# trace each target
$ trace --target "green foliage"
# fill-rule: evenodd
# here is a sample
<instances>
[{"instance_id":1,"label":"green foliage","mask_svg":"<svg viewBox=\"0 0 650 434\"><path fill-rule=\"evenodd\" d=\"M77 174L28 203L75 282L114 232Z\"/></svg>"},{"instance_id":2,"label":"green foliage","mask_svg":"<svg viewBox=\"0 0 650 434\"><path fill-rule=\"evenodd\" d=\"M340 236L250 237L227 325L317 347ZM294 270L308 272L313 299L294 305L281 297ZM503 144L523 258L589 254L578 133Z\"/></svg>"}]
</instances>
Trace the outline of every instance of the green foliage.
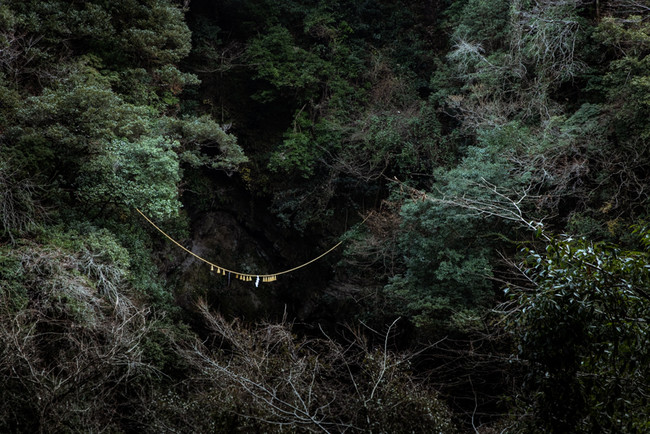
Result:
<instances>
[{"instance_id":1,"label":"green foliage","mask_svg":"<svg viewBox=\"0 0 650 434\"><path fill-rule=\"evenodd\" d=\"M614 116L616 133L620 140L632 141L640 137L646 142L650 135L645 124L642 120L648 117L650 102L647 97L650 81L648 77L650 46L650 26L638 16L631 15L623 18L611 17L604 18L597 28L594 36L596 40L602 43L605 49L614 50L616 55L613 61L609 63L606 73L600 78L602 84L596 84L595 87L601 88L606 94L611 106L616 107Z\"/></svg>"},{"instance_id":2,"label":"green foliage","mask_svg":"<svg viewBox=\"0 0 650 434\"><path fill-rule=\"evenodd\" d=\"M256 74L255 78L267 81L278 91L287 93L292 96L299 96L303 100L314 97L319 84L331 71L331 65L325 62L316 54L302 48L296 44L290 32L282 26L276 26L267 30L267 32L251 42L247 50L247 55L256 67ZM273 97L273 89L266 89L253 96L262 101L271 101Z\"/></svg>"},{"instance_id":3,"label":"green foliage","mask_svg":"<svg viewBox=\"0 0 650 434\"><path fill-rule=\"evenodd\" d=\"M176 144L168 142L163 138L146 138L135 142L115 140L108 145L101 154L94 156L80 171L78 196L91 206L104 206L108 204L123 208L140 208L154 219L161 220L177 213L180 206L176 184L180 181L178 157L173 148Z\"/></svg>"},{"instance_id":4,"label":"green foliage","mask_svg":"<svg viewBox=\"0 0 650 434\"><path fill-rule=\"evenodd\" d=\"M579 239L553 239L544 252L525 250L525 266L529 277L535 284L534 289L514 291L521 309L512 320L511 329L518 339L519 355L527 364L526 389L532 412L531 427L560 432L592 432L599 429L608 432L644 432L650 427L645 416L649 409L645 395L650 363L650 330L646 320L650 314L650 279L648 251L625 251L616 246ZM647 228L640 227L639 234L644 241L648 237Z\"/></svg>"},{"instance_id":5,"label":"green foliage","mask_svg":"<svg viewBox=\"0 0 650 434\"><path fill-rule=\"evenodd\" d=\"M235 171L246 159L233 136L226 133L208 116L183 119L160 118L160 113L153 107L128 103L111 88L115 78L111 75L106 76L94 66L102 67L95 56L82 56L79 60L61 66L68 76L40 94L27 98L23 107L15 113L18 121L7 130L10 155L27 170L53 177L60 188L78 188L77 197L89 202L90 206L137 206L148 209L155 216L168 216L178 211L177 185L180 181L179 154L182 160L230 172ZM166 65L156 70L153 75L167 87L180 89L187 81L172 65ZM209 157L202 152L204 147L217 145L220 152ZM179 142L163 137L173 134ZM148 89L155 91L157 86L154 82ZM145 94L143 102L151 102Z\"/></svg>"},{"instance_id":6,"label":"green foliage","mask_svg":"<svg viewBox=\"0 0 650 434\"><path fill-rule=\"evenodd\" d=\"M632 432L650 429L639 415L648 413L647 400L647 252L622 249L636 244L626 225L647 216L649 203L650 33L645 2L519 1L464 0L459 2L246 0L210 3L169 0L5 1L0 8L0 399L13 404L0 410L0 430L45 430L165 431L170 429L279 431L317 428L313 419L286 422L267 402L297 404L308 397L329 407L306 406L322 419L344 430L400 431L449 430L448 414L433 392L415 381L397 356L355 343L356 352L329 341L300 341L283 327L242 327L223 321L221 334L199 330L224 344L199 343L180 320L173 287L165 281L181 260L157 242L133 210L134 206L188 237L193 232L180 208L182 200L194 222L216 209L246 218L255 237L275 232L265 226L281 224L319 236L342 232L341 210L375 208L391 191L387 179L403 180L380 215L367 220L368 232L353 238L361 257L327 285L330 299L350 296L355 310L362 293L376 306L376 323L400 314L416 325L415 339L438 333L471 334L494 301L495 252L511 254L506 238L517 238L516 225L534 226L525 215L544 219L545 226L620 243L616 246L569 239L552 240L546 253L528 251L527 276L536 287L516 293L512 327L527 374L522 405L534 429ZM272 396L250 394L252 382L278 393ZM317 302L293 303L307 317ZM646 248L650 234L642 223L636 229ZM286 280L278 293L288 294L296 281ZM242 177L228 177L248 162ZM190 15L194 41L183 15ZM344 415L351 425L338 426Z\"/></svg>"},{"instance_id":7,"label":"green foliage","mask_svg":"<svg viewBox=\"0 0 650 434\"><path fill-rule=\"evenodd\" d=\"M150 0L144 4L138 4L129 0L124 0L125 5L115 2L110 3L112 15L123 19L125 18L133 20L134 25L123 30L118 39L121 46L127 48L127 52L135 58L150 64L166 64L178 62L190 52L190 32L183 20L183 12L169 0ZM130 6L131 10L123 6Z\"/></svg>"},{"instance_id":8,"label":"green foliage","mask_svg":"<svg viewBox=\"0 0 650 434\"><path fill-rule=\"evenodd\" d=\"M101 261L123 270L121 274L126 274L130 264L129 252L116 240L114 235L106 229L98 229L90 228L81 232L76 230L64 232L58 227L53 227L43 234L44 240L46 243L71 252L79 251L86 252Z\"/></svg>"},{"instance_id":9,"label":"green foliage","mask_svg":"<svg viewBox=\"0 0 650 434\"><path fill-rule=\"evenodd\" d=\"M27 308L29 300L27 289L24 283L25 277L22 267L21 261L18 255L15 255L15 247L1 246L0 249L0 300L3 300L4 305L2 309L13 314Z\"/></svg>"},{"instance_id":10,"label":"green foliage","mask_svg":"<svg viewBox=\"0 0 650 434\"><path fill-rule=\"evenodd\" d=\"M130 57L146 64L160 64L177 62L189 52L190 32L183 20L183 12L169 0L149 0L143 3L126 0L111 2L100 0L78 3L71 3L59 0L21 2L11 0L8 5L21 14L21 23L28 31L44 33L52 44L69 38L101 54L103 58L112 62Z\"/></svg>"},{"instance_id":11,"label":"green foliage","mask_svg":"<svg viewBox=\"0 0 650 434\"><path fill-rule=\"evenodd\" d=\"M230 174L238 170L240 166L248 161L243 149L237 144L237 138L233 135L228 133L209 116L187 116L180 119L176 118L165 118L166 128L182 145L183 150L180 154L180 160L194 168L205 166L215 169L224 171ZM220 152L215 155L210 155L202 151L216 146Z\"/></svg>"},{"instance_id":12,"label":"green foliage","mask_svg":"<svg viewBox=\"0 0 650 434\"><path fill-rule=\"evenodd\" d=\"M626 57L642 57L648 54L650 47L650 24L640 15L630 14L623 19L613 16L606 16L599 22L594 34L594 38L608 47L615 49L618 53Z\"/></svg>"},{"instance_id":13,"label":"green foliage","mask_svg":"<svg viewBox=\"0 0 650 434\"><path fill-rule=\"evenodd\" d=\"M410 199L404 199L400 212L400 226L397 233L398 242L396 256L401 258L403 268L390 279L384 290L398 312L412 319L423 332L444 328L462 331L470 330L496 297L492 280L496 247L503 245L502 237L512 237L518 224L522 223L512 218L522 211L513 205L533 178L531 169L518 169L513 165L514 156L530 151L532 139L529 130L514 121L499 128L478 130L478 146L467 147L465 158L454 168L439 167L433 172L436 180L429 188L430 192L412 190ZM409 187L401 186L400 191L407 192ZM528 208L528 204L520 202L519 207Z\"/></svg>"},{"instance_id":14,"label":"green foliage","mask_svg":"<svg viewBox=\"0 0 650 434\"><path fill-rule=\"evenodd\" d=\"M480 308L487 306L492 297L491 270L491 250L487 241L480 233L485 220L462 211L438 206L427 201L408 203L401 208L402 222L398 245L402 254L406 271L393 277L385 289L398 311L406 315L424 330L436 333L448 328L455 329L463 325L456 321L468 314L475 316L480 315Z\"/></svg>"},{"instance_id":15,"label":"green foliage","mask_svg":"<svg viewBox=\"0 0 650 434\"><path fill-rule=\"evenodd\" d=\"M502 47L507 37L509 29L509 18L511 3L509 0L490 1L482 0L469 0L452 6L446 14L451 25L455 28L454 32L453 39L460 40L471 41L480 44L484 49L491 50Z\"/></svg>"},{"instance_id":16,"label":"green foliage","mask_svg":"<svg viewBox=\"0 0 650 434\"><path fill-rule=\"evenodd\" d=\"M318 151L313 144L313 138L309 133L297 132L290 132L285 134L285 138L282 143L279 150L274 154L269 163L269 168L272 170L280 168L287 172L291 172L295 169L306 178L313 175L313 167L315 163L314 151Z\"/></svg>"},{"instance_id":17,"label":"green foliage","mask_svg":"<svg viewBox=\"0 0 650 434\"><path fill-rule=\"evenodd\" d=\"M29 169L50 175L58 169L65 168L64 179L68 182L72 182L85 155L99 152L113 139L119 137L134 140L152 131L151 117L154 111L146 107L124 103L120 97L112 92L109 81L94 68L82 61L78 64L73 64L68 67L68 79L60 82L53 88L48 88L40 95L26 99L24 107L17 112L19 123L8 131L8 136L11 141L19 145L14 150L24 161L30 161Z\"/></svg>"},{"instance_id":18,"label":"green foliage","mask_svg":"<svg viewBox=\"0 0 650 434\"><path fill-rule=\"evenodd\" d=\"M69 80L52 89L46 89L43 94L28 99L25 108L18 113L23 125L14 127L9 134L21 147L15 150L22 161L29 161L29 168L47 174L63 169L60 179L64 187L75 183L79 187L78 195L92 206L109 204L145 207L157 215L168 215L178 209L176 185L180 180L177 155L171 149L173 145L161 137L151 136L156 127L152 117L154 111L144 106L135 106L124 102L111 91L109 82L91 67L83 66L74 70Z\"/></svg>"},{"instance_id":19,"label":"green foliage","mask_svg":"<svg viewBox=\"0 0 650 434\"><path fill-rule=\"evenodd\" d=\"M410 107L400 110L382 111L378 113L369 113L367 117L357 122L357 131L352 137L352 143L341 150L341 156L350 166L357 167L360 173L368 172L366 176L377 176L381 174L410 177L412 173L428 173L437 166L449 164L453 158L453 147L442 137L441 126L434 109L430 104L420 103L418 107Z\"/></svg>"},{"instance_id":20,"label":"green foliage","mask_svg":"<svg viewBox=\"0 0 650 434\"><path fill-rule=\"evenodd\" d=\"M296 115L294 122L294 129L287 131L284 135L284 139L278 150L273 154L269 162L269 168L274 171L281 170L288 173L296 172L307 178L313 175L315 166L319 158L328 144L323 142L327 137L327 126L326 122L322 122L316 125L313 125L304 111L300 111Z\"/></svg>"},{"instance_id":21,"label":"green foliage","mask_svg":"<svg viewBox=\"0 0 650 434\"><path fill-rule=\"evenodd\" d=\"M41 188L38 184L24 175L18 168L12 167L10 160L6 160L0 156L0 237L8 237L15 242L15 236L25 235L29 230L34 229L45 215L45 211L36 198L38 192Z\"/></svg>"}]
</instances>

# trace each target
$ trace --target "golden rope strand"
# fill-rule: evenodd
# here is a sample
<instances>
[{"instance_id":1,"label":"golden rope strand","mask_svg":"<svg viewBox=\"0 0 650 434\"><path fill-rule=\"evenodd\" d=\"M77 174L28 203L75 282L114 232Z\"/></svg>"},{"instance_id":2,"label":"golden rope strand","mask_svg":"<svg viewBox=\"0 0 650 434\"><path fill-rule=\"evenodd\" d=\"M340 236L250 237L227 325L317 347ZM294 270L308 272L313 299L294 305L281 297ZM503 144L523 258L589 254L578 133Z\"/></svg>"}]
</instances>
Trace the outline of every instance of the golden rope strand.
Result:
<instances>
[{"instance_id":1,"label":"golden rope strand","mask_svg":"<svg viewBox=\"0 0 650 434\"><path fill-rule=\"evenodd\" d=\"M320 255L305 263L293 268L286 270L270 274L254 274L242 273L237 271L233 271L213 263L192 252L174 239L160 228L141 211L137 208L135 208L137 212L143 216L147 222L177 246L199 260L211 266L211 269L217 268L217 270L221 269L225 272L234 273L236 278L251 277L269 278L269 281L275 281L276 276L292 272L307 266L329 254L343 243L343 241L341 241ZM366 221L369 215L363 220L362 224Z\"/></svg>"}]
</instances>

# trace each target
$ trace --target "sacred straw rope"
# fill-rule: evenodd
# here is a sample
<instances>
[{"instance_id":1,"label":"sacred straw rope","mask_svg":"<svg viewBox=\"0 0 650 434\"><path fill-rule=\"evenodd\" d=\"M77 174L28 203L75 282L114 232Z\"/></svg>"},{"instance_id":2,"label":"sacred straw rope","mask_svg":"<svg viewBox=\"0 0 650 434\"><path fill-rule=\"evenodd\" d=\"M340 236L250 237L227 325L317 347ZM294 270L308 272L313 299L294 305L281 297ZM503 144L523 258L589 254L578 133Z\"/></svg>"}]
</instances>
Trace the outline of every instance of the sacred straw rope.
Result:
<instances>
[{"instance_id":1,"label":"sacred straw rope","mask_svg":"<svg viewBox=\"0 0 650 434\"><path fill-rule=\"evenodd\" d=\"M307 266L327 255L341 245L344 241L341 241L320 255L305 263L293 268L271 274L254 274L244 273L228 269L219 265L213 263L205 259L191 251L178 242L160 228L141 211L136 207L137 212L143 216L145 220L172 242L181 249L203 262L211 266L211 272L215 267L220 275L222 271L223 274L230 273L234 275L238 280L251 281L255 278L260 278L264 282L275 281L278 275L287 274ZM366 221L369 216L368 216L363 220L362 224Z\"/></svg>"}]
</instances>

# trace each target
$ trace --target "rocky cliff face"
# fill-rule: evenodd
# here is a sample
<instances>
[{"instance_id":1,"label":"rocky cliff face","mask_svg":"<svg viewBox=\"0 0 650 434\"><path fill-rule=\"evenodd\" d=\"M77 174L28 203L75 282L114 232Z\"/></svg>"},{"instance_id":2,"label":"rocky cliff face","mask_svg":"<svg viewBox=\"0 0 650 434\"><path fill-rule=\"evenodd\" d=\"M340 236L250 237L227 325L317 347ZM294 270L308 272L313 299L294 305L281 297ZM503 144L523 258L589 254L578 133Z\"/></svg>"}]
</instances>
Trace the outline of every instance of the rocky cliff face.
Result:
<instances>
[{"instance_id":1,"label":"rocky cliff face","mask_svg":"<svg viewBox=\"0 0 650 434\"><path fill-rule=\"evenodd\" d=\"M231 270L254 274L268 274L292 268L311 259L331 246L282 227L267 213L255 212L247 200L231 202L227 208L191 213L190 239L184 243L191 251L209 261ZM226 315L237 315L248 319L279 318L286 313L291 317L306 319L317 309L320 295L332 276L327 262L335 259L327 258L295 272L281 276L277 281L267 283L243 282L235 279L233 275L222 275L210 270L210 266L183 252L172 245L168 245L169 252L174 256L173 262L178 265L170 270L170 276L178 282L177 296L182 305L189 308L195 299L200 296L207 298L213 306Z\"/></svg>"}]
</instances>

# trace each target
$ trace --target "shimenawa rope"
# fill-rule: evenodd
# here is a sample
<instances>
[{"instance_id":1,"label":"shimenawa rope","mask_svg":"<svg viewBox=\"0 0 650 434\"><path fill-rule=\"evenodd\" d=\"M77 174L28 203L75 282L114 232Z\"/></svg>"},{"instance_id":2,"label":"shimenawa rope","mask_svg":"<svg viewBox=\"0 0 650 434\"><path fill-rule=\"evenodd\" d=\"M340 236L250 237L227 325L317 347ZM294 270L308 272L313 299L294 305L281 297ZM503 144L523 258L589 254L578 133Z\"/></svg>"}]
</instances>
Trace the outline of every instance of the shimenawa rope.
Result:
<instances>
[{"instance_id":1,"label":"shimenawa rope","mask_svg":"<svg viewBox=\"0 0 650 434\"><path fill-rule=\"evenodd\" d=\"M226 273L230 273L237 279L244 281L251 281L255 280L256 287L260 281L265 282L271 282L277 280L277 276L293 272L307 266L329 254L343 243L343 241L341 241L320 255L298 266L278 272L270 274L253 274L240 272L232 270L226 268L211 262L189 250L165 232L146 216L143 212L136 208L136 210L146 221L178 247L206 264L210 265L212 271L216 270L218 274L226 275ZM369 216L368 216L363 220L362 225L366 221Z\"/></svg>"}]
</instances>

